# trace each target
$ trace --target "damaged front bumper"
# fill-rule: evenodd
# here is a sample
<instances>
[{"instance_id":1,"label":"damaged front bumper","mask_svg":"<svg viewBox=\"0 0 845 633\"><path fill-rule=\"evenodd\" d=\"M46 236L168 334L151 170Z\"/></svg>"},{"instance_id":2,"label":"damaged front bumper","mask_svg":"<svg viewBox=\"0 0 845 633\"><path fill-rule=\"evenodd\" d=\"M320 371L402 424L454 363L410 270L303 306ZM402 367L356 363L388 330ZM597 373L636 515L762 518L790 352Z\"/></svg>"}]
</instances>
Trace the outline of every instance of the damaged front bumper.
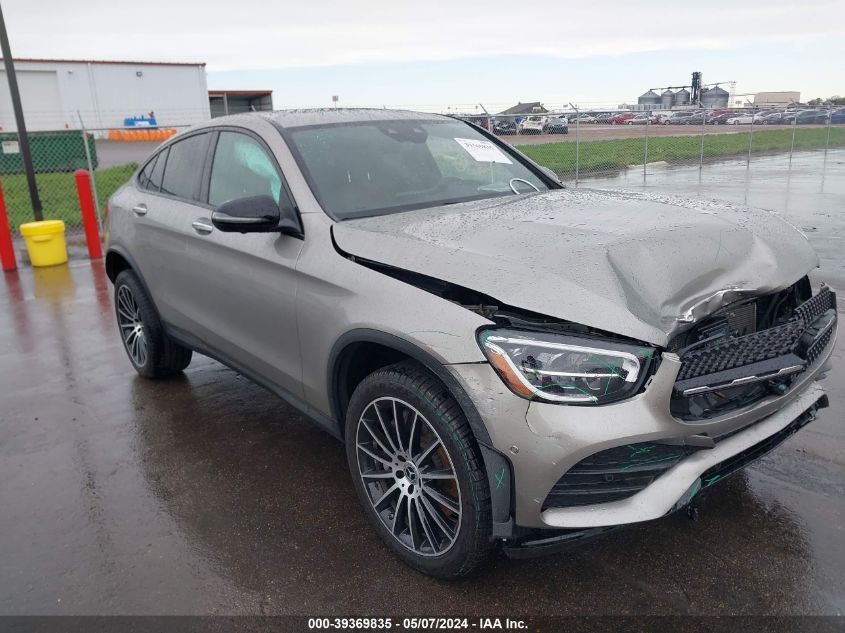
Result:
<instances>
[{"instance_id":1,"label":"damaged front bumper","mask_svg":"<svg viewBox=\"0 0 845 633\"><path fill-rule=\"evenodd\" d=\"M700 492L716 484L772 451L799 430L814 420L818 410L828 406L827 395L822 395L814 404L791 422L770 435L766 435L775 425L766 424L766 428L755 426L755 433L747 434L735 441L732 446L725 444L721 453L713 453L699 463L685 462L683 470L687 472L676 472L677 481L684 481L695 475L693 483L662 516L688 507ZM524 559L538 557L567 550L617 530L626 524L621 524L599 527L569 528L560 530L540 529L522 529L509 537L502 548L510 558ZM654 487L654 493L674 495L681 486L670 485ZM723 460L706 469L706 465L714 458ZM819 392L816 388L810 396ZM604 503L603 509L611 505ZM730 455L722 459L723 454Z\"/></svg>"},{"instance_id":2,"label":"damaged front bumper","mask_svg":"<svg viewBox=\"0 0 845 633\"><path fill-rule=\"evenodd\" d=\"M495 450L485 449L485 460L496 454L496 479L491 479L491 494L494 500L494 535L521 543L519 549L555 549L604 532L606 528L655 519L688 504L699 491L763 455L815 417L815 412L828 404L817 378L824 370L833 349L834 326L826 346L800 374L794 377L786 394L774 394L745 407L706 420L683 420L673 416L670 406L682 364L677 354L663 353L659 367L641 393L625 401L603 406L569 406L527 401L511 393L487 363L449 366L475 403L488 429ZM673 461L639 490L614 500L594 503L571 503L561 508L547 502L562 476L589 457L619 447L639 447L645 443L662 447L682 447L685 452L670 451ZM524 529L557 530L530 539ZM508 509L507 515L500 510L504 504ZM631 462L639 469L643 462Z\"/></svg>"}]
</instances>

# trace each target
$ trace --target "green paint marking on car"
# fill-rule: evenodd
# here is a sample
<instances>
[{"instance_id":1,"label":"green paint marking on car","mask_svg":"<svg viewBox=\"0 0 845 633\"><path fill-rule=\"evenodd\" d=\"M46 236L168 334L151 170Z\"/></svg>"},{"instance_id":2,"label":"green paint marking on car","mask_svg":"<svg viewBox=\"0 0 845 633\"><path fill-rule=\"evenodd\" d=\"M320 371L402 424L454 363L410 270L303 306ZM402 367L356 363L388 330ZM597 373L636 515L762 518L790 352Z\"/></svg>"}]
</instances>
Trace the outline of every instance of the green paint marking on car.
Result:
<instances>
[{"instance_id":1,"label":"green paint marking on car","mask_svg":"<svg viewBox=\"0 0 845 633\"><path fill-rule=\"evenodd\" d=\"M639 445L641 446L633 445L628 445L628 448L631 449L633 455L648 453L653 450L657 446L653 445L648 444L644 445Z\"/></svg>"},{"instance_id":2,"label":"green paint marking on car","mask_svg":"<svg viewBox=\"0 0 845 633\"><path fill-rule=\"evenodd\" d=\"M698 493L701 488L701 479L699 478L695 483L691 491L687 500L688 502L692 500L694 496Z\"/></svg>"},{"instance_id":3,"label":"green paint marking on car","mask_svg":"<svg viewBox=\"0 0 845 633\"><path fill-rule=\"evenodd\" d=\"M502 487L504 484L504 478L506 471L507 470L503 467L500 473L494 475L495 478L497 483L497 489Z\"/></svg>"},{"instance_id":4,"label":"green paint marking on car","mask_svg":"<svg viewBox=\"0 0 845 633\"><path fill-rule=\"evenodd\" d=\"M426 333L430 333L441 334L458 338L460 337L458 335L443 331L437 330L416 330L414 331L407 332L408 335Z\"/></svg>"},{"instance_id":5,"label":"green paint marking on car","mask_svg":"<svg viewBox=\"0 0 845 633\"><path fill-rule=\"evenodd\" d=\"M660 457L647 460L633 462L625 466L620 470L624 471L637 466L645 465L678 459L680 456L680 454L674 454Z\"/></svg>"},{"instance_id":6,"label":"green paint marking on car","mask_svg":"<svg viewBox=\"0 0 845 633\"><path fill-rule=\"evenodd\" d=\"M718 474L714 474L716 475L712 475L705 480L705 486L709 486L715 483L722 478L722 475Z\"/></svg>"}]
</instances>

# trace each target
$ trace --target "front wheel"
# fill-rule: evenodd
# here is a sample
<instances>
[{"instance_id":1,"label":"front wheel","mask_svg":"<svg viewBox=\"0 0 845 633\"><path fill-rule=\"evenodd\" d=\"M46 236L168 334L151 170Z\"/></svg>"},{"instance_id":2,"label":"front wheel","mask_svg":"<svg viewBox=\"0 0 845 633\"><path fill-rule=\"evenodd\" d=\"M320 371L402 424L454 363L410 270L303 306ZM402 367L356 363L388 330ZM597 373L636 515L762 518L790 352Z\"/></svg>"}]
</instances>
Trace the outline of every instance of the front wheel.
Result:
<instances>
[{"instance_id":1,"label":"front wheel","mask_svg":"<svg viewBox=\"0 0 845 633\"><path fill-rule=\"evenodd\" d=\"M438 578L453 578L467 575L485 560L492 549L492 525L490 495L483 460L470 427L458 404L445 387L419 365L402 363L378 370L363 380L351 398L346 418L346 438L347 456L355 487L370 523L389 547L406 563L421 572Z\"/></svg>"}]
</instances>

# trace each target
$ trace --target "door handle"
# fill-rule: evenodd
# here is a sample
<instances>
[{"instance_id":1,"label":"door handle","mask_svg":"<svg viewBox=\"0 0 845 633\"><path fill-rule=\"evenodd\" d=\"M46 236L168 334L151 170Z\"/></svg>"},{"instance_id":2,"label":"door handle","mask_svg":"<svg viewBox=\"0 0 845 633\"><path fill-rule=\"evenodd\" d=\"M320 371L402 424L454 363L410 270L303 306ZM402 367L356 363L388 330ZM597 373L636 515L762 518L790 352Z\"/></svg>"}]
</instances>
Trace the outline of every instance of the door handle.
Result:
<instances>
[{"instance_id":1,"label":"door handle","mask_svg":"<svg viewBox=\"0 0 845 633\"><path fill-rule=\"evenodd\" d=\"M146 204L142 203L137 205L132 208L132 212L137 216L143 216L147 214L148 210Z\"/></svg>"},{"instance_id":2,"label":"door handle","mask_svg":"<svg viewBox=\"0 0 845 633\"><path fill-rule=\"evenodd\" d=\"M200 218L192 222L192 227L197 233L202 234L208 234L212 232L213 226L210 220L206 218Z\"/></svg>"}]
</instances>

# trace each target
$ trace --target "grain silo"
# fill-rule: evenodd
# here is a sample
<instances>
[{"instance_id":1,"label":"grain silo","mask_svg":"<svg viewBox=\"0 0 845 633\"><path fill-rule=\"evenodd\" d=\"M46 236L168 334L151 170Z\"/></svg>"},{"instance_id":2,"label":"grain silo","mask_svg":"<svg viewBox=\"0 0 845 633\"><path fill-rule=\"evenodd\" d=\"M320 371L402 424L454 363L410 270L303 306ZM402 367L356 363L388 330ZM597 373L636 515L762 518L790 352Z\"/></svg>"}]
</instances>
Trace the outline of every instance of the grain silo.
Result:
<instances>
[{"instance_id":1,"label":"grain silo","mask_svg":"<svg viewBox=\"0 0 845 633\"><path fill-rule=\"evenodd\" d=\"M712 88L703 90L701 98L702 106L708 108L724 108L728 106L729 98L729 92L718 86Z\"/></svg>"},{"instance_id":2,"label":"grain silo","mask_svg":"<svg viewBox=\"0 0 845 633\"><path fill-rule=\"evenodd\" d=\"M656 93L652 90L650 90L638 97L638 104L650 107L655 106L660 106L661 102L661 97Z\"/></svg>"},{"instance_id":3,"label":"grain silo","mask_svg":"<svg viewBox=\"0 0 845 633\"><path fill-rule=\"evenodd\" d=\"M674 99L674 94L671 90L667 89L660 95L661 107L664 109L669 109L672 107Z\"/></svg>"},{"instance_id":4,"label":"grain silo","mask_svg":"<svg viewBox=\"0 0 845 633\"><path fill-rule=\"evenodd\" d=\"M690 93L685 87L674 94L672 105L676 107L681 106L690 105Z\"/></svg>"}]
</instances>

